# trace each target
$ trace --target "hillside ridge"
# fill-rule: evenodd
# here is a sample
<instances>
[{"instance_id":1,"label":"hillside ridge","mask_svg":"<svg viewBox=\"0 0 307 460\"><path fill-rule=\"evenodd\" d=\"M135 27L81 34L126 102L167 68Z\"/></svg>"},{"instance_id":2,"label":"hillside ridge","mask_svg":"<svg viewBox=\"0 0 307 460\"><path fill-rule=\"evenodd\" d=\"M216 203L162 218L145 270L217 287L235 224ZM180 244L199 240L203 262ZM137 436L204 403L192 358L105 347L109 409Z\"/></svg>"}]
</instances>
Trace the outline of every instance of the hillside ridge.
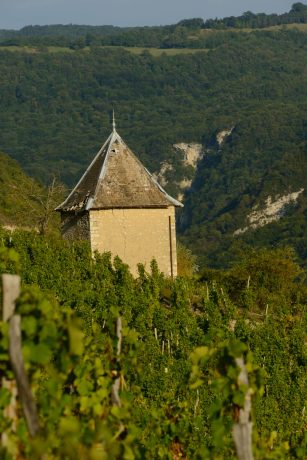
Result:
<instances>
[{"instance_id":1,"label":"hillside ridge","mask_svg":"<svg viewBox=\"0 0 307 460\"><path fill-rule=\"evenodd\" d=\"M204 48L208 32L221 32L229 30L240 30L244 31L255 30L263 30L278 27L283 27L294 25L301 26L307 24L307 5L299 2L293 4L289 12L278 14L254 13L248 10L240 16L232 16L221 19L209 19L205 21L201 18L184 19L175 24L156 26L121 27L110 25L95 26L74 24L30 25L25 26L18 30L10 30L0 29L0 45L12 46L17 45L56 46L63 45L72 49L80 49L90 46L121 46L134 47L139 46L165 48L179 48L183 47Z\"/></svg>"}]
</instances>

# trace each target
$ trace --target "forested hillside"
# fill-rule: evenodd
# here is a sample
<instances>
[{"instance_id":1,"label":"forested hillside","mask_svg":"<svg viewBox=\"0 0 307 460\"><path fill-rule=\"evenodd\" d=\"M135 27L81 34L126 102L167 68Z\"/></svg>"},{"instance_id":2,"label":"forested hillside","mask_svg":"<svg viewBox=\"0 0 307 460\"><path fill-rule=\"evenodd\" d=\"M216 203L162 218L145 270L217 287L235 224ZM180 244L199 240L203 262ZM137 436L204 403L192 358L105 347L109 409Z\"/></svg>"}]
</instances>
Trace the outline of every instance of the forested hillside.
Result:
<instances>
[{"instance_id":1,"label":"forested hillside","mask_svg":"<svg viewBox=\"0 0 307 460\"><path fill-rule=\"evenodd\" d=\"M18 160L27 173L48 184L54 175L71 187L78 179L110 132L110 112L115 109L118 132L151 171L158 173L166 162L169 166L165 170L166 189L173 194L180 194L180 184L193 182L184 198L185 208L178 216L178 228L184 242L200 256L200 263L216 266L227 266L245 245L268 246L292 245L302 260L306 260L304 235L306 200L306 119L307 97L306 70L307 35L303 30L293 29L251 31L203 30L196 23L184 22L176 26L170 26L161 43L160 29L121 31L128 34L125 39L111 44L139 45L143 39L143 48L108 46L89 38L75 46L54 33L51 38L36 30L24 35L23 46L2 46L0 50L1 105L0 122L0 148ZM196 171L184 162L184 153L172 146L181 142L202 144L204 153ZM105 35L115 38L117 33L111 28L105 30ZM220 133L229 132L222 140Z\"/></svg>"}]
</instances>

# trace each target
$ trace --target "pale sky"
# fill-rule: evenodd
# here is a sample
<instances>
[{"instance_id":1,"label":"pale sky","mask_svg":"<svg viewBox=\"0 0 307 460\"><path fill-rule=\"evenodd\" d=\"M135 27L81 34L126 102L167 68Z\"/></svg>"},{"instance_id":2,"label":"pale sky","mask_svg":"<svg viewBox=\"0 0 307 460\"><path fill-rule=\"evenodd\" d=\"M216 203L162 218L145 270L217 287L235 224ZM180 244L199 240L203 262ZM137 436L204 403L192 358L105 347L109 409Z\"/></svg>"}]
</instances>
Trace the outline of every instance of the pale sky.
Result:
<instances>
[{"instance_id":1,"label":"pale sky","mask_svg":"<svg viewBox=\"0 0 307 460\"><path fill-rule=\"evenodd\" d=\"M296 0L162 0L0 0L0 29L18 29L26 25L67 24L71 23L75 24L131 26L158 25L173 24L182 19L197 17L205 19L237 15L249 10L255 13L282 13L288 11ZM305 0L300 1L306 4Z\"/></svg>"}]
</instances>

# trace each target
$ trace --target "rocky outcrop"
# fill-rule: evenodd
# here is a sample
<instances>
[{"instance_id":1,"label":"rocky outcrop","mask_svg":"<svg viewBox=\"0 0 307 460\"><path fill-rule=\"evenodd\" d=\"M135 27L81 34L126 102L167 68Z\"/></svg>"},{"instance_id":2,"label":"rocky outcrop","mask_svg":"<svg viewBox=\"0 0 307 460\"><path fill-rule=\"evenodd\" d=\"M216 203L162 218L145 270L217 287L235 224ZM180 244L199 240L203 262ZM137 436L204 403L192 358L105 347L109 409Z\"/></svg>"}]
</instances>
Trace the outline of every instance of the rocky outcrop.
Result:
<instances>
[{"instance_id":1,"label":"rocky outcrop","mask_svg":"<svg viewBox=\"0 0 307 460\"><path fill-rule=\"evenodd\" d=\"M244 233L250 229L256 229L264 226L272 222L277 221L286 214L286 206L297 201L301 193L305 190L303 188L298 191L281 196L277 196L273 202L271 195L270 197L269 195L265 202L265 206L263 209L259 209L259 205L255 206L252 211L247 217L248 225L235 231L233 235L239 235Z\"/></svg>"},{"instance_id":2,"label":"rocky outcrop","mask_svg":"<svg viewBox=\"0 0 307 460\"><path fill-rule=\"evenodd\" d=\"M152 175L157 182L163 187L164 187L167 185L168 181L166 178L166 173L170 171L173 171L173 167L170 163L166 162L163 162L161 165L160 171L157 173L152 174Z\"/></svg>"},{"instance_id":3,"label":"rocky outcrop","mask_svg":"<svg viewBox=\"0 0 307 460\"><path fill-rule=\"evenodd\" d=\"M198 163L203 156L204 152L202 145L197 143L178 143L173 145L174 149L182 154L183 152L183 163L185 167L191 166L195 171ZM158 182L164 188L168 183L167 175L174 170L174 166L168 162L163 162L161 165L160 171L152 175ZM184 195L185 191L191 187L193 180L192 178L184 178L180 181L174 183L179 187L180 191L177 196L178 201L182 201L184 199Z\"/></svg>"},{"instance_id":4,"label":"rocky outcrop","mask_svg":"<svg viewBox=\"0 0 307 460\"><path fill-rule=\"evenodd\" d=\"M188 144L186 143L177 143L179 144L174 144L173 147L177 150L181 150L184 154L184 164L187 166L191 166L195 169L197 166L198 161L202 158L203 154L203 147L201 144L193 143Z\"/></svg>"},{"instance_id":5,"label":"rocky outcrop","mask_svg":"<svg viewBox=\"0 0 307 460\"><path fill-rule=\"evenodd\" d=\"M183 162L185 166L191 166L195 171L198 163L203 156L204 153L202 144L192 143L189 144L185 143L180 143L172 145L174 148L183 152L184 156ZM184 193L191 187L193 180L185 178L178 183L179 187L181 191L178 195L179 201L183 201L184 197Z\"/></svg>"},{"instance_id":6,"label":"rocky outcrop","mask_svg":"<svg viewBox=\"0 0 307 460\"><path fill-rule=\"evenodd\" d=\"M231 135L234 128L233 126L232 128L231 128L227 130L223 130L218 133L217 132L216 138L218 145L221 147L225 140L225 139Z\"/></svg>"}]
</instances>

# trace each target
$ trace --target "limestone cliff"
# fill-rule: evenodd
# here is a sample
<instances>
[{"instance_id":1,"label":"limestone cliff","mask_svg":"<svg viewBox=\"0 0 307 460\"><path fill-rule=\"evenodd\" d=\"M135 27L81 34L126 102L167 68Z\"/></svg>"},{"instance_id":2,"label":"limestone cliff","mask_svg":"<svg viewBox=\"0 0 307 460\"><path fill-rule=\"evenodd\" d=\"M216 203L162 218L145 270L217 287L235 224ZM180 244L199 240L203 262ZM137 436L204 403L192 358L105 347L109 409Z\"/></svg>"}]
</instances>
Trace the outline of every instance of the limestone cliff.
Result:
<instances>
[{"instance_id":1,"label":"limestone cliff","mask_svg":"<svg viewBox=\"0 0 307 460\"><path fill-rule=\"evenodd\" d=\"M296 192L291 193L281 196L276 196L274 201L270 195L266 200L263 209L259 209L259 205L255 206L250 214L248 214L247 219L248 225L235 231L233 235L238 235L242 234L251 229L256 229L264 226L272 222L277 221L286 214L287 205L296 203L300 195L303 193L304 189L302 188Z\"/></svg>"}]
</instances>

